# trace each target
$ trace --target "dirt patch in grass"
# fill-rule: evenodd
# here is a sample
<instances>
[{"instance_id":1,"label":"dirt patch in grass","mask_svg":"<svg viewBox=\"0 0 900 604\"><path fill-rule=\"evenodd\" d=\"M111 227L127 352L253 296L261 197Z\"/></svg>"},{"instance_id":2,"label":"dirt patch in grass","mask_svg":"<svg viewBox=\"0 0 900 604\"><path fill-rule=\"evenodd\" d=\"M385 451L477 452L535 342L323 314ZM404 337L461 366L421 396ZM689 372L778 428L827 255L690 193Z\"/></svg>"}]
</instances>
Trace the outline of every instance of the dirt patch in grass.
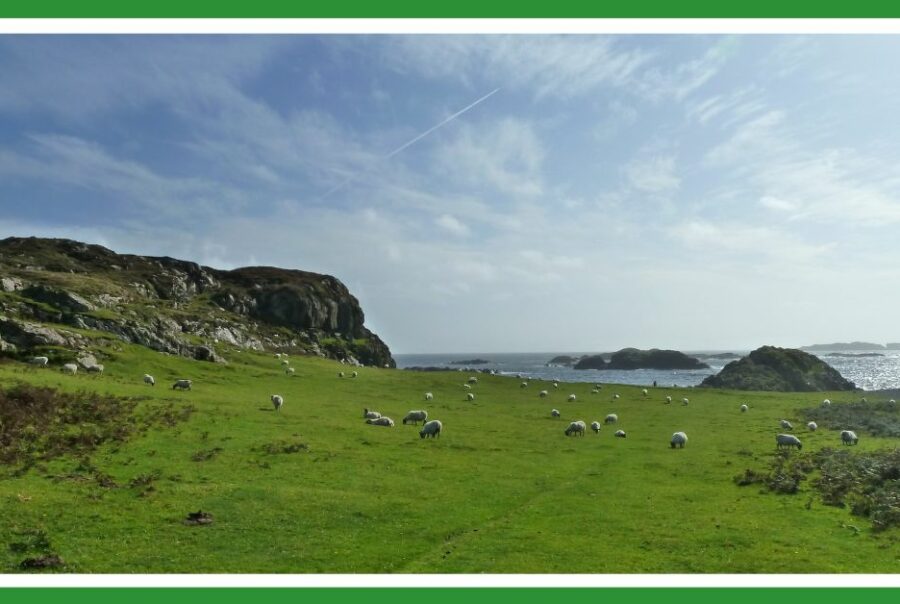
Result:
<instances>
[{"instance_id":1,"label":"dirt patch in grass","mask_svg":"<svg viewBox=\"0 0 900 604\"><path fill-rule=\"evenodd\" d=\"M220 447L216 447L211 449L198 451L194 453L191 457L192 461L201 462L210 460L216 457L223 449Z\"/></svg>"},{"instance_id":2,"label":"dirt patch in grass","mask_svg":"<svg viewBox=\"0 0 900 604\"><path fill-rule=\"evenodd\" d=\"M65 567L65 563L53 549L48 536L43 529L19 529L11 532L13 540L8 543L8 550L13 553L27 556L18 565L18 570L34 570L61 569Z\"/></svg>"},{"instance_id":3,"label":"dirt patch in grass","mask_svg":"<svg viewBox=\"0 0 900 604\"><path fill-rule=\"evenodd\" d=\"M309 452L308 445L299 441L281 440L271 443L267 443L252 449L254 451L261 452L272 455L281 454L290 454L302 452Z\"/></svg>"},{"instance_id":4,"label":"dirt patch in grass","mask_svg":"<svg viewBox=\"0 0 900 604\"><path fill-rule=\"evenodd\" d=\"M155 428L170 428L188 419L195 409L191 406L177 406L173 403L138 406L138 400L117 398L92 392L66 393L50 388L19 385L6 390L0 389L0 464L14 466L14 475L20 475L38 463L67 455L86 455L105 443L122 442Z\"/></svg>"}]
</instances>

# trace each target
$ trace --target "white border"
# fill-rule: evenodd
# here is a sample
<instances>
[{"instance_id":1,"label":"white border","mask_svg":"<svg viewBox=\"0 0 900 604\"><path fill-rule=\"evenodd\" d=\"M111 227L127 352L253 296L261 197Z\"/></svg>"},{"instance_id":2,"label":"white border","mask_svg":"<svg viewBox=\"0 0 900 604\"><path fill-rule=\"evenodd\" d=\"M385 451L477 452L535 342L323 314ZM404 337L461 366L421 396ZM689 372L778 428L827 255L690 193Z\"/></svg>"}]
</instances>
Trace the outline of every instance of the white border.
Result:
<instances>
[{"instance_id":1,"label":"white border","mask_svg":"<svg viewBox=\"0 0 900 604\"><path fill-rule=\"evenodd\" d=\"M0 34L500 34L536 34L557 33L582 34L900 34L900 19L0 19ZM645 587L662 588L685 587L894 587L900 587L900 574L795 575L755 574L751 575L729 574L615 574L485 574L405 574L401 575L347 574L266 575L260 574L206 574L64 575L0 575L0 587L351 587Z\"/></svg>"},{"instance_id":2,"label":"white border","mask_svg":"<svg viewBox=\"0 0 900 604\"><path fill-rule=\"evenodd\" d=\"M0 575L0 587L119 587L142 588L167 587L222 587L226 588L249 587L375 588L392 587L416 588L497 587L534 588L540 587L597 588L643 587L660 588L705 587L751 588L784 587L834 587L893 588L900 587L900 575L849 574L845 575L777 575L771 574L749 575L731 574L709 575L665 575L549 574L545 575L527 574L484 575L472 574L413 574L391 575L361 574L270 575L266 574L220 574L198 575L156 574L114 575Z\"/></svg>"},{"instance_id":3,"label":"white border","mask_svg":"<svg viewBox=\"0 0 900 604\"><path fill-rule=\"evenodd\" d=\"M819 34L900 34L900 19L583 19L320 19L52 19L0 19L0 34L74 33L83 34L370 34L486 34L505 33L526 34L569 33L573 34L626 33L750 34L755 33L784 34L814 33Z\"/></svg>"}]
</instances>

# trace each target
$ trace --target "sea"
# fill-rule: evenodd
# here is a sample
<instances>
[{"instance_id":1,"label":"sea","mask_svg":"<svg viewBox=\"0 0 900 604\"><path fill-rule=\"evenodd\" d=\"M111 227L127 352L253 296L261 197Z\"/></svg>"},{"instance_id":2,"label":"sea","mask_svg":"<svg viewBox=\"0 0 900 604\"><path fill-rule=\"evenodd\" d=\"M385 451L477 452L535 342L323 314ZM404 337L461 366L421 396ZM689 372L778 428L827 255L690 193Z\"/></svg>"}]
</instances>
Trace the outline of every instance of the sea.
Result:
<instances>
[{"instance_id":1,"label":"sea","mask_svg":"<svg viewBox=\"0 0 900 604\"><path fill-rule=\"evenodd\" d=\"M450 370L468 371L475 370L489 370L501 375L520 376L524 378L557 380L571 382L615 383L650 386L655 382L660 386L692 387L700 384L705 377L719 372L731 359L719 359L701 358L711 368L694 370L658 370L648 369L626 370L576 370L571 367L562 365L552 365L548 362L558 355L579 356L596 353L562 352L535 353L394 354L398 368L421 367L444 367ZM900 389L900 350L882 350L876 351L880 356L870 356L874 351L811 351L859 387L867 391ZM744 357L749 351L733 350L706 350L702 351L684 351L689 356L693 354L706 355L730 352ZM486 364L465 365L458 362L475 359L488 360Z\"/></svg>"}]
</instances>

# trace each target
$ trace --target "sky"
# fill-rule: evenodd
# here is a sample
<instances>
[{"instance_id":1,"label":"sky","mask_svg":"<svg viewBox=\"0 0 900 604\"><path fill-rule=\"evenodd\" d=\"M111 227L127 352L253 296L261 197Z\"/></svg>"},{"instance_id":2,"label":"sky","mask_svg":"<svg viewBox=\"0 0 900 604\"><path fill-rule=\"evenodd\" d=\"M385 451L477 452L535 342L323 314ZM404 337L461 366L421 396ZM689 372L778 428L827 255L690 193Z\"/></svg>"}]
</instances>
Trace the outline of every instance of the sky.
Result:
<instances>
[{"instance_id":1,"label":"sky","mask_svg":"<svg viewBox=\"0 0 900 604\"><path fill-rule=\"evenodd\" d=\"M1 35L0 40L0 235L65 237L104 245L117 252L173 256L220 268L267 264L335 275L359 298L369 326L397 353L456 352L605 351L628 346L686 349L752 349L764 344L792 346L839 340L900 341L897 320L900 213L900 37L867 35L527 35L33 36Z\"/></svg>"}]
</instances>

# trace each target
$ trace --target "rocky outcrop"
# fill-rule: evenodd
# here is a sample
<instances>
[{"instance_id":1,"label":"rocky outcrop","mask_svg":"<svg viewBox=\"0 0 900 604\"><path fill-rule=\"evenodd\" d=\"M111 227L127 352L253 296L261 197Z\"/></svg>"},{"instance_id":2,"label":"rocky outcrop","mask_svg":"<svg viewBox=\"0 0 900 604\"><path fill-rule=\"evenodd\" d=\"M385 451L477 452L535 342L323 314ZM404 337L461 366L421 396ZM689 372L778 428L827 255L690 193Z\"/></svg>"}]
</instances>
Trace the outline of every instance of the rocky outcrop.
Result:
<instances>
[{"instance_id":1,"label":"rocky outcrop","mask_svg":"<svg viewBox=\"0 0 900 604\"><path fill-rule=\"evenodd\" d=\"M358 301L338 279L327 275L269 267L246 267L227 272L172 258L119 255L103 247L69 240L30 238L11 238L0 241L0 271L3 275L0 308L16 326L34 322L60 323L112 333L121 339L167 352L212 361L223 360L215 347L227 345L242 348L287 350L341 359L348 363L395 367L389 348L364 325L364 315ZM43 337L23 337L21 328L7 327L14 337L4 337L6 342L26 347L43 344L64 345L47 334Z\"/></svg>"},{"instance_id":2,"label":"rocky outcrop","mask_svg":"<svg viewBox=\"0 0 900 604\"><path fill-rule=\"evenodd\" d=\"M574 369L598 369L621 370L648 369L669 370L680 370L703 369L710 366L678 351L654 349L646 350L641 350L634 348L626 348L610 354L608 362L603 358L607 355L593 355L582 358L574 367Z\"/></svg>"},{"instance_id":3,"label":"rocky outcrop","mask_svg":"<svg viewBox=\"0 0 900 604\"><path fill-rule=\"evenodd\" d=\"M579 356L559 355L547 361L547 366L559 365L564 366L569 366L573 365L578 362L585 357Z\"/></svg>"},{"instance_id":4,"label":"rocky outcrop","mask_svg":"<svg viewBox=\"0 0 900 604\"><path fill-rule=\"evenodd\" d=\"M826 391L855 391L855 385L841 376L836 370L820 359L801 350L780 348L771 346L763 346L739 360L727 364L719 373L704 380L700 386L726 389L793 392Z\"/></svg>"}]
</instances>

